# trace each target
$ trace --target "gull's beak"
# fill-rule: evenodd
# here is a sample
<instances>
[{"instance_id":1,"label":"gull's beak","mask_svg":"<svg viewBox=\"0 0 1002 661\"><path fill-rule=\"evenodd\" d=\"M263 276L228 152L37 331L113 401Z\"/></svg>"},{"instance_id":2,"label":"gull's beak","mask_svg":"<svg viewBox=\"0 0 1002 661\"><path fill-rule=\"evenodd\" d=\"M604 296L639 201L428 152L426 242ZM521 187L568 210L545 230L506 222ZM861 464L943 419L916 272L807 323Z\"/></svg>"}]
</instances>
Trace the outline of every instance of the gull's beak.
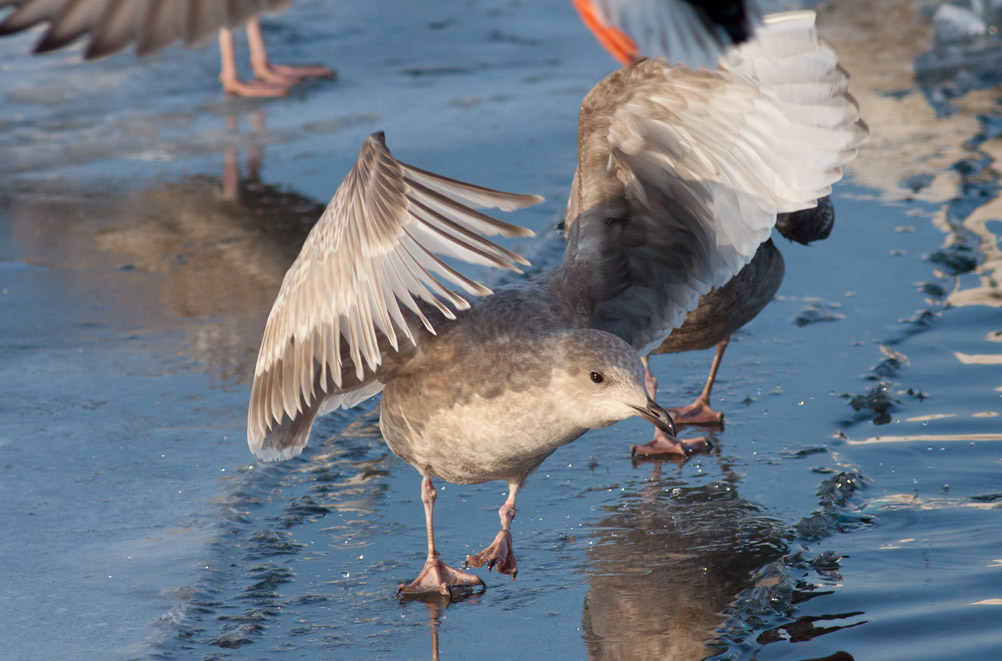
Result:
<instances>
[{"instance_id":1,"label":"gull's beak","mask_svg":"<svg viewBox=\"0 0 1002 661\"><path fill-rule=\"evenodd\" d=\"M659 429L667 434L672 438L676 438L676 428L669 412L648 397L646 407L632 407L637 411L637 415L652 423Z\"/></svg>"}]
</instances>

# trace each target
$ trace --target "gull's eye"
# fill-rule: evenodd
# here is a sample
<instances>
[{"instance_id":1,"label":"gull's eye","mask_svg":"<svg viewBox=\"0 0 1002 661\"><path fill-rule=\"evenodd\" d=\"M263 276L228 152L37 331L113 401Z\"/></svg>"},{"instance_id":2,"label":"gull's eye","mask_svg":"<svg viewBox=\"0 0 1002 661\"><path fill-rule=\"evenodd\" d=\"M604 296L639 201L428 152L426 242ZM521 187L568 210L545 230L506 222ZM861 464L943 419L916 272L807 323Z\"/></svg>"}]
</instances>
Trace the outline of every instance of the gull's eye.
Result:
<instances>
[{"instance_id":1,"label":"gull's eye","mask_svg":"<svg viewBox=\"0 0 1002 661\"><path fill-rule=\"evenodd\" d=\"M602 374L598 372L594 371L590 373L590 377L593 382L597 384L603 382L604 378Z\"/></svg>"}]
</instances>

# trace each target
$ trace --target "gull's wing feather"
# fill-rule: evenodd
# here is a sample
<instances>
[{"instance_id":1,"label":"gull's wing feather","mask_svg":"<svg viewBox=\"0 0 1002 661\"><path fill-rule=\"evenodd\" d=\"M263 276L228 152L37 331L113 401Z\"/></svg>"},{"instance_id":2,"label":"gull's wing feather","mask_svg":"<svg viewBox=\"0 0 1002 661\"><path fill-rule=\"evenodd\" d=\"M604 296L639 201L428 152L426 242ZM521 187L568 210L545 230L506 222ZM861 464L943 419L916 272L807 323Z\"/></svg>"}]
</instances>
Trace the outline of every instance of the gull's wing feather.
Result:
<instances>
[{"instance_id":1,"label":"gull's wing feather","mask_svg":"<svg viewBox=\"0 0 1002 661\"><path fill-rule=\"evenodd\" d=\"M568 249L560 272L567 293L592 312L592 325L621 336L643 353L659 345L697 304L699 296L731 279L752 257L775 225L777 214L812 208L842 176L841 165L852 159L867 133L833 50L816 36L813 12L794 12L767 17L756 38L725 56L718 71L694 71L649 60L611 75L590 93L582 106L579 130L579 161L568 209Z\"/></svg>"},{"instance_id":2,"label":"gull's wing feather","mask_svg":"<svg viewBox=\"0 0 1002 661\"><path fill-rule=\"evenodd\" d=\"M685 64L693 68L715 68L720 56L732 46L749 40L762 19L762 11L758 0L584 0L593 6L603 23L627 34L635 43L640 55L650 57L663 57L670 64Z\"/></svg>"},{"instance_id":3,"label":"gull's wing feather","mask_svg":"<svg viewBox=\"0 0 1002 661\"><path fill-rule=\"evenodd\" d=\"M356 163L339 188L286 275L267 322L256 367L248 416L248 440L252 451L263 459L287 458L302 451L314 418L322 411L358 403L382 390L380 378L409 357L420 342L420 332L436 332L430 318L454 319L453 309L466 309L470 304L446 287L446 282L474 295L490 294L490 290L458 273L434 253L473 263L515 270L529 262L480 235L529 236L531 231L487 217L469 206L515 209L539 202L541 197L498 192L442 177L395 160L387 149L381 132L367 138Z\"/></svg>"},{"instance_id":4,"label":"gull's wing feather","mask_svg":"<svg viewBox=\"0 0 1002 661\"><path fill-rule=\"evenodd\" d=\"M200 45L213 36L222 27L238 27L257 14L278 10L290 4L292 0L0 0L0 10L9 7L15 8L0 24L0 36L11 34L45 23L49 25L35 48L36 54L62 48L82 37L89 37L84 53L85 59L100 58L126 48L130 43L135 42L137 56L153 54L178 40L188 47Z\"/></svg>"}]
</instances>

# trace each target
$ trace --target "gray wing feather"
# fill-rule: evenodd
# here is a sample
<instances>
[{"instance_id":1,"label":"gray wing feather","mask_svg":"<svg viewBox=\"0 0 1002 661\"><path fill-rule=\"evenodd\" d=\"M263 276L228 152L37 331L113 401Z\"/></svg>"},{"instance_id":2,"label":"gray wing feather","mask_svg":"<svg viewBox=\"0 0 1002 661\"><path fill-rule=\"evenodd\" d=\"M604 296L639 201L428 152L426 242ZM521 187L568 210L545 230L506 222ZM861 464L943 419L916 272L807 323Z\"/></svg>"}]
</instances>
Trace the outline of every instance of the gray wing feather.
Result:
<instances>
[{"instance_id":1,"label":"gray wing feather","mask_svg":"<svg viewBox=\"0 0 1002 661\"><path fill-rule=\"evenodd\" d=\"M358 403L382 390L380 379L415 353L422 332L435 333L434 322L455 318L454 311L470 305L445 282L473 295L487 295L490 290L452 269L434 253L474 263L515 270L529 262L480 235L529 236L531 231L496 220L466 205L512 209L540 202L542 197L504 193L463 183L409 166L391 157L381 132L366 139L356 163L342 183L286 275L267 322L257 362L248 415L248 440L252 451L263 459L286 458L299 453L306 442L312 420L322 411Z\"/></svg>"},{"instance_id":2,"label":"gray wing feather","mask_svg":"<svg viewBox=\"0 0 1002 661\"><path fill-rule=\"evenodd\" d=\"M700 295L727 282L747 263L770 234L778 214L813 208L842 176L841 165L852 159L868 132L847 89L847 75L838 66L836 55L816 34L813 12L793 12L767 17L756 38L726 55L718 71L696 71L651 60L613 74L593 90L583 103L579 134L579 161L568 209L568 250L556 280L563 278L566 293L592 315L592 325L618 334L643 353L657 347L697 304Z\"/></svg>"}]
</instances>

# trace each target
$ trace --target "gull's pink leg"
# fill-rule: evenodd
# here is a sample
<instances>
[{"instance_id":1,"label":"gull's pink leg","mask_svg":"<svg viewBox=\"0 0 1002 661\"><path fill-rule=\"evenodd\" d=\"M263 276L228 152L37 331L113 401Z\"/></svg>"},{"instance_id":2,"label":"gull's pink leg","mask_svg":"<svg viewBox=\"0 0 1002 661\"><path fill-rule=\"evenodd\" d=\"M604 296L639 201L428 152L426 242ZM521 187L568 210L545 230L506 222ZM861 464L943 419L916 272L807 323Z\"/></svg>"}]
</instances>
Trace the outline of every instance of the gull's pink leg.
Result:
<instances>
[{"instance_id":1,"label":"gull's pink leg","mask_svg":"<svg viewBox=\"0 0 1002 661\"><path fill-rule=\"evenodd\" d=\"M257 81L243 82L238 76L235 59L232 32L226 28L221 28L219 35L221 58L221 70L219 78L225 92L247 97L279 97L287 95L293 83L276 83Z\"/></svg>"},{"instance_id":2,"label":"gull's pink leg","mask_svg":"<svg viewBox=\"0 0 1002 661\"><path fill-rule=\"evenodd\" d=\"M645 456L673 454L687 455L693 452L707 451L711 446L709 441L704 437L683 440L672 438L659 429L655 429L654 438L649 443L642 445L631 445L631 454ZM656 400L657 379L653 375L649 368L649 357L645 356L641 359L645 369L645 385L648 395L652 400ZM672 416L677 424L681 424L673 411Z\"/></svg>"},{"instance_id":3,"label":"gull's pink leg","mask_svg":"<svg viewBox=\"0 0 1002 661\"><path fill-rule=\"evenodd\" d=\"M459 571L445 564L440 558L434 542L433 521L433 507L438 493L429 476L424 476L422 480L422 500L425 510L428 550L428 556L423 569L416 579L406 586L401 584L397 594L416 595L431 593L438 593L449 596L454 588L471 588L484 584L478 576Z\"/></svg>"},{"instance_id":4,"label":"gull's pink leg","mask_svg":"<svg viewBox=\"0 0 1002 661\"><path fill-rule=\"evenodd\" d=\"M729 336L717 344L714 358L708 378L701 393L693 403L684 407L669 410L677 425L720 425L723 420L723 413L710 407L710 396L721 361L729 341Z\"/></svg>"},{"instance_id":5,"label":"gull's pink leg","mask_svg":"<svg viewBox=\"0 0 1002 661\"><path fill-rule=\"evenodd\" d=\"M292 66L269 63L258 18L254 17L247 24L247 32L251 66L257 78L265 82L291 85L303 79L313 77L333 77L334 72L330 69L321 65Z\"/></svg>"},{"instance_id":6,"label":"gull's pink leg","mask_svg":"<svg viewBox=\"0 0 1002 661\"><path fill-rule=\"evenodd\" d=\"M516 482L509 482L509 496L499 510L501 529L491 544L481 552L466 558L463 568L471 566L480 569L486 562L489 570L497 568L499 573L510 575L514 581L517 574L517 566L512 547L512 538L510 532L510 526L516 512L515 505L517 493L522 483Z\"/></svg>"}]
</instances>

